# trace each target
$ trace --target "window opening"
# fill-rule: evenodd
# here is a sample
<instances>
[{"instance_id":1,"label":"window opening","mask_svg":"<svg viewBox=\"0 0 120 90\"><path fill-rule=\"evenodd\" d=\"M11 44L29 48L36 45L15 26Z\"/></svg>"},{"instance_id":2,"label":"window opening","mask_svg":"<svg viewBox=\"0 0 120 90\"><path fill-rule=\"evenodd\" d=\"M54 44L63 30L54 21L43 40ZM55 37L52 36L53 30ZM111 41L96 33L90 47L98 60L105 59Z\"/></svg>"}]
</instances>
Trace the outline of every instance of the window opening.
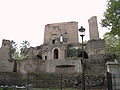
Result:
<instances>
[{"instance_id":1,"label":"window opening","mask_svg":"<svg viewBox=\"0 0 120 90\"><path fill-rule=\"evenodd\" d=\"M52 43L55 44L55 40L52 40Z\"/></svg>"},{"instance_id":2,"label":"window opening","mask_svg":"<svg viewBox=\"0 0 120 90\"><path fill-rule=\"evenodd\" d=\"M45 60L47 60L47 56L45 56Z\"/></svg>"},{"instance_id":3,"label":"window opening","mask_svg":"<svg viewBox=\"0 0 120 90\"><path fill-rule=\"evenodd\" d=\"M61 34L60 38L60 42L63 42L63 36Z\"/></svg>"},{"instance_id":4,"label":"window opening","mask_svg":"<svg viewBox=\"0 0 120 90\"><path fill-rule=\"evenodd\" d=\"M58 50L59 49L55 49L54 52L54 59L58 59L58 53L59 55Z\"/></svg>"}]
</instances>

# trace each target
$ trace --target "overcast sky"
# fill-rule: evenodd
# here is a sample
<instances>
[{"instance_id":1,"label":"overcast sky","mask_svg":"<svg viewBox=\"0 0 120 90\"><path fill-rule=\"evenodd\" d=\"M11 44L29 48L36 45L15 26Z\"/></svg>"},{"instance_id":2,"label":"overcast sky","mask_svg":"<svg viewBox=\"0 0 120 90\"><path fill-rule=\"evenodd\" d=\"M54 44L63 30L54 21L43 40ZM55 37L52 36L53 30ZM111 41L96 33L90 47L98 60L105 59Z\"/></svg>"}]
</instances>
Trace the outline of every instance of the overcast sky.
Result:
<instances>
[{"instance_id":1,"label":"overcast sky","mask_svg":"<svg viewBox=\"0 0 120 90\"><path fill-rule=\"evenodd\" d=\"M75 21L78 22L78 27L82 26L87 29L86 30L85 40L89 40L88 25L88 19L93 16L97 16L98 20L99 31L100 33L100 37L101 39L104 33L105 33L106 29L101 27L99 23L101 19L103 16L104 11L106 10L107 0L0 0L0 46L2 42L2 39L14 40L15 42L19 43L25 40L29 41L31 44L31 46L37 46L42 44L43 42L44 32L44 28L46 24L54 23L63 22Z\"/></svg>"}]
</instances>

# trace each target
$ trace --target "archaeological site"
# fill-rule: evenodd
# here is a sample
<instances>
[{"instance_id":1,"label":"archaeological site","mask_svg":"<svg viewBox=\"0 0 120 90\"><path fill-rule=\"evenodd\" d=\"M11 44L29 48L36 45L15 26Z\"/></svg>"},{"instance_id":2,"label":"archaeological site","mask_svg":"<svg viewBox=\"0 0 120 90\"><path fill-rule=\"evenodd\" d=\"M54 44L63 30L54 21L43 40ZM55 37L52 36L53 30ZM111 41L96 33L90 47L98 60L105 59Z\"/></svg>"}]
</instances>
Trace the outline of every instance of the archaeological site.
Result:
<instances>
[{"instance_id":1,"label":"archaeological site","mask_svg":"<svg viewBox=\"0 0 120 90\"><path fill-rule=\"evenodd\" d=\"M78 73L75 75L81 74L82 72L81 54L82 52L81 48L82 44L79 41L78 26L78 22L72 21L74 22L69 22L57 23L49 24L45 25L44 36L44 42L42 45L34 47L30 47L28 52L23 60L16 61L17 67L16 65L17 72L24 74L26 74L29 72L37 72L56 73L68 73L66 74ZM88 75L88 80L91 75L90 81L89 79L88 82L86 82L87 84L91 82L92 84L96 82L92 82L94 79L94 76L98 78L94 80L100 80L97 83L97 85L102 85L100 86L106 87L106 83L103 81L107 78L103 76L106 74L107 70L107 69L106 63L109 62L114 61L114 57L112 54L108 54L105 48L105 42L103 39L99 38L99 34L97 22L97 18L95 15L88 20L89 26L89 34L90 40L84 43L84 48L85 68L85 74ZM5 38L2 42L2 45L0 49L0 72L13 72L13 70L15 63L13 59L11 57L11 41L9 40L5 40ZM104 89L98 89L101 90L106 90Z\"/></svg>"}]
</instances>

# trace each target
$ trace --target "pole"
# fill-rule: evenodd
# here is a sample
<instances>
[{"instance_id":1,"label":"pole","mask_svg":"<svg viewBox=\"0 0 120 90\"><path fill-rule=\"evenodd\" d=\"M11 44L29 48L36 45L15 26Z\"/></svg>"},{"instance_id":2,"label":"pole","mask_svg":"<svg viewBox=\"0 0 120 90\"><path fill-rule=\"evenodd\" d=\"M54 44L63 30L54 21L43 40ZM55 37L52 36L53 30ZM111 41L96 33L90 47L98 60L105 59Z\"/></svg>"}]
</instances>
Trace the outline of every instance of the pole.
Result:
<instances>
[{"instance_id":1,"label":"pole","mask_svg":"<svg viewBox=\"0 0 120 90\"><path fill-rule=\"evenodd\" d=\"M15 74L13 79L14 81L14 85L13 90L16 90L16 79Z\"/></svg>"},{"instance_id":2,"label":"pole","mask_svg":"<svg viewBox=\"0 0 120 90\"><path fill-rule=\"evenodd\" d=\"M27 88L26 86L27 90L29 90L29 74L27 74Z\"/></svg>"},{"instance_id":3,"label":"pole","mask_svg":"<svg viewBox=\"0 0 120 90\"><path fill-rule=\"evenodd\" d=\"M83 39L84 35L81 35L82 39L82 90L85 90L85 67L84 54L84 50L83 43Z\"/></svg>"},{"instance_id":4,"label":"pole","mask_svg":"<svg viewBox=\"0 0 120 90\"><path fill-rule=\"evenodd\" d=\"M61 74L61 90L62 90L62 72Z\"/></svg>"}]
</instances>

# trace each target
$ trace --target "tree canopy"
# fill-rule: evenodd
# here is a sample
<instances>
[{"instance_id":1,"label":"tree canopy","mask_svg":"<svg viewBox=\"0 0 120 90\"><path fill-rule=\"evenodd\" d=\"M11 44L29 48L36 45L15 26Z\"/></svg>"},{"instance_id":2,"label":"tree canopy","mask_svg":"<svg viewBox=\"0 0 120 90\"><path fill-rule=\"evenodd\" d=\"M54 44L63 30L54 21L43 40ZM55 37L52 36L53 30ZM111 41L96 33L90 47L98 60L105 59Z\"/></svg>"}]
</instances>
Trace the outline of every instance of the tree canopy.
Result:
<instances>
[{"instance_id":1,"label":"tree canopy","mask_svg":"<svg viewBox=\"0 0 120 90\"><path fill-rule=\"evenodd\" d=\"M120 37L118 36L111 35L109 31L108 34L107 32L104 36L106 48L106 50L110 53L117 55L119 58L120 56Z\"/></svg>"},{"instance_id":2,"label":"tree canopy","mask_svg":"<svg viewBox=\"0 0 120 90\"><path fill-rule=\"evenodd\" d=\"M104 27L106 27L111 30L110 33L110 34L115 35L116 35L120 36L120 0L108 0L107 8L105 12L104 13L104 19L101 20L101 25Z\"/></svg>"},{"instance_id":3,"label":"tree canopy","mask_svg":"<svg viewBox=\"0 0 120 90\"><path fill-rule=\"evenodd\" d=\"M17 43L12 40L11 42L12 42L11 54L11 58L15 59L16 60L20 60L26 57L24 56L27 54L28 50L29 46L30 48L30 43L28 41L24 41L21 43L19 44L21 44L19 48L18 44L15 44Z\"/></svg>"},{"instance_id":4,"label":"tree canopy","mask_svg":"<svg viewBox=\"0 0 120 90\"><path fill-rule=\"evenodd\" d=\"M24 56L27 54L28 50L29 46L30 48L30 43L29 42L25 40L25 41L22 42L20 48L20 54Z\"/></svg>"}]
</instances>

